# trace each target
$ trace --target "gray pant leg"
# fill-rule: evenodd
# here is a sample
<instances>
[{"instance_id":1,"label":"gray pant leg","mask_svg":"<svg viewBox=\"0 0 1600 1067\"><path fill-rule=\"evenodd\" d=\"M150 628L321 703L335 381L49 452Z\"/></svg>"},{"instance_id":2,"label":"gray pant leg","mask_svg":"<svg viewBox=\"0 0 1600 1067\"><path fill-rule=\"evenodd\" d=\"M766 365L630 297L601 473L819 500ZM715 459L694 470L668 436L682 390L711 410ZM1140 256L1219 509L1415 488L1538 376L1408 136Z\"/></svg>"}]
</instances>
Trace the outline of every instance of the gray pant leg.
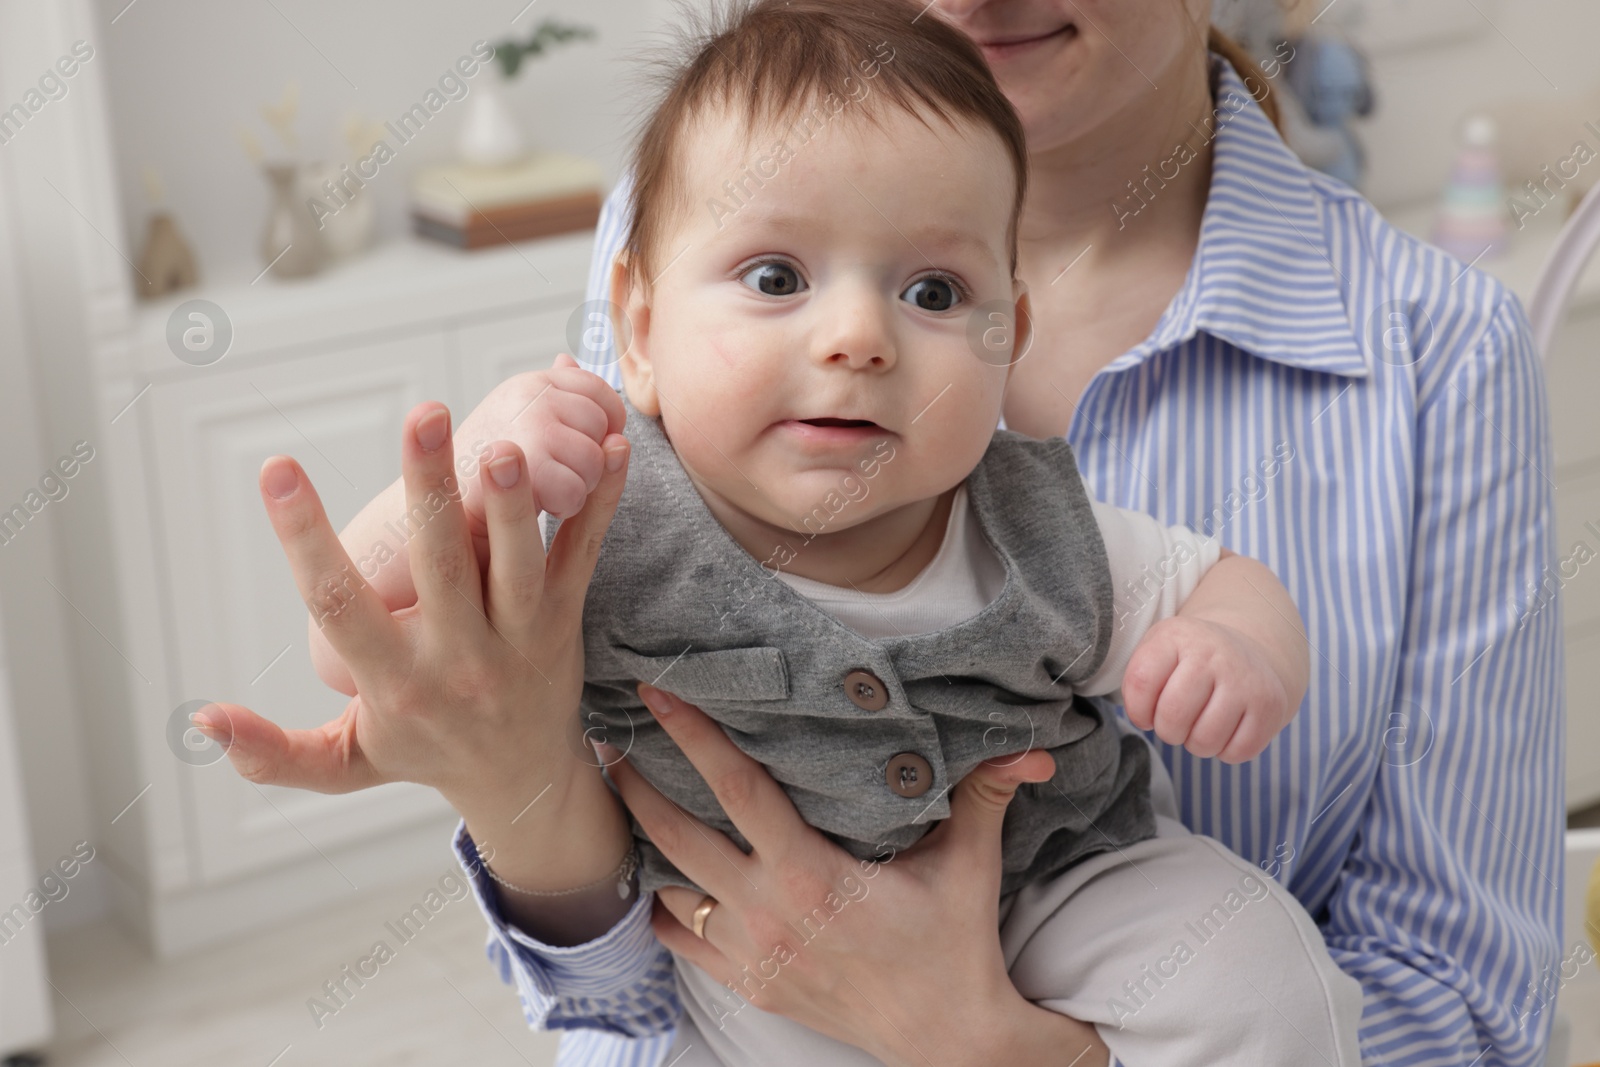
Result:
<instances>
[{"instance_id":1,"label":"gray pant leg","mask_svg":"<svg viewBox=\"0 0 1600 1067\"><path fill-rule=\"evenodd\" d=\"M1360 985L1334 965L1314 924L1287 890L1213 839L1192 835L1178 821L1158 815L1158 837L1083 861L1048 882L1027 887L1000 902L1000 942L1013 982L1026 998L1092 1025L1127 1067L1206 1064L1267 1065L1326 1062L1332 1067L1360 1067L1356 1036L1362 1005ZM667 1061L675 1067L872 1067L880 1062L858 1049L737 999L692 963L675 957L675 969L685 1011Z\"/></svg>"},{"instance_id":2,"label":"gray pant leg","mask_svg":"<svg viewBox=\"0 0 1600 1067\"><path fill-rule=\"evenodd\" d=\"M1360 984L1335 965L1315 924L1287 890L1214 839L1189 833L1179 822L1158 815L1159 836L1118 851L1096 855L1047 882L1025 887L1002 903L1001 941L1009 972L1020 993L1042 1006L1093 1024L1110 1049L1128 1066L1327 1064L1331 1067L1360 1067L1358 1031L1363 1002Z\"/></svg>"}]
</instances>

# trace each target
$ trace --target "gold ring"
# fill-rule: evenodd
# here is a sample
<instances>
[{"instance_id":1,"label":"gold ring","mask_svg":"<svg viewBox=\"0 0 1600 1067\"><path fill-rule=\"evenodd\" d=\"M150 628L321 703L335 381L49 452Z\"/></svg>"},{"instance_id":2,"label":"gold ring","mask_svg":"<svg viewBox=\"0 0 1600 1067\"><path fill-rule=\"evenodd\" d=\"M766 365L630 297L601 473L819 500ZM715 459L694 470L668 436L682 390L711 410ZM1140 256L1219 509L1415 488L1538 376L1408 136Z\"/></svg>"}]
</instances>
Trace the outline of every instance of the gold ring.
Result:
<instances>
[{"instance_id":1,"label":"gold ring","mask_svg":"<svg viewBox=\"0 0 1600 1067\"><path fill-rule=\"evenodd\" d=\"M714 898L708 895L694 911L692 919L692 931L697 938L704 939L704 930L707 919L718 903Z\"/></svg>"}]
</instances>

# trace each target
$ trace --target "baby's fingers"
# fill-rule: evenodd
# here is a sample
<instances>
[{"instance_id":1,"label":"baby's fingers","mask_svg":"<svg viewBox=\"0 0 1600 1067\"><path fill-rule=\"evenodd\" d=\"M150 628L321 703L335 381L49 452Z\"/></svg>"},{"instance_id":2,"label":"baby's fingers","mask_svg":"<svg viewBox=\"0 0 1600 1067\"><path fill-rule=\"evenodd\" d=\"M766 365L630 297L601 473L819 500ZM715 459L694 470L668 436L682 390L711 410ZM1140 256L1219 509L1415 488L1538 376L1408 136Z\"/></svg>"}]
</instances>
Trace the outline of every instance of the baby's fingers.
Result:
<instances>
[{"instance_id":1,"label":"baby's fingers","mask_svg":"<svg viewBox=\"0 0 1600 1067\"><path fill-rule=\"evenodd\" d=\"M1153 630L1150 634L1136 646L1125 669L1121 686L1125 711L1130 721L1141 730L1151 730L1154 726L1157 703L1167 682L1180 662L1176 643L1163 637L1165 631Z\"/></svg>"},{"instance_id":2,"label":"baby's fingers","mask_svg":"<svg viewBox=\"0 0 1600 1067\"><path fill-rule=\"evenodd\" d=\"M584 369L568 353L562 353L557 356L551 371L551 377L563 390L581 394L589 398L605 416L606 424L598 440L603 441L604 437L614 433L622 433L625 427L626 411L620 394L600 376Z\"/></svg>"},{"instance_id":3,"label":"baby's fingers","mask_svg":"<svg viewBox=\"0 0 1600 1067\"><path fill-rule=\"evenodd\" d=\"M1180 745L1189 741L1192 728L1212 698L1216 680L1210 673L1199 668L1188 660L1180 660L1176 668L1163 686L1155 708L1153 728L1160 739L1169 744Z\"/></svg>"},{"instance_id":4,"label":"baby's fingers","mask_svg":"<svg viewBox=\"0 0 1600 1067\"><path fill-rule=\"evenodd\" d=\"M1218 693L1205 707L1191 727L1184 745L1188 751L1201 758L1213 758L1220 754L1235 736L1246 716L1246 709L1240 702L1225 699Z\"/></svg>"},{"instance_id":5,"label":"baby's fingers","mask_svg":"<svg viewBox=\"0 0 1600 1067\"><path fill-rule=\"evenodd\" d=\"M605 471L605 456L600 444L577 430L559 423L551 423L540 435L540 449L528 455L534 504L539 509L561 518L571 517L581 509L588 495L598 484Z\"/></svg>"},{"instance_id":6,"label":"baby's fingers","mask_svg":"<svg viewBox=\"0 0 1600 1067\"><path fill-rule=\"evenodd\" d=\"M1273 722L1270 716L1256 713L1250 709L1246 709L1236 730L1216 755L1222 762L1232 764L1244 762L1253 759L1262 753L1281 728Z\"/></svg>"}]
</instances>

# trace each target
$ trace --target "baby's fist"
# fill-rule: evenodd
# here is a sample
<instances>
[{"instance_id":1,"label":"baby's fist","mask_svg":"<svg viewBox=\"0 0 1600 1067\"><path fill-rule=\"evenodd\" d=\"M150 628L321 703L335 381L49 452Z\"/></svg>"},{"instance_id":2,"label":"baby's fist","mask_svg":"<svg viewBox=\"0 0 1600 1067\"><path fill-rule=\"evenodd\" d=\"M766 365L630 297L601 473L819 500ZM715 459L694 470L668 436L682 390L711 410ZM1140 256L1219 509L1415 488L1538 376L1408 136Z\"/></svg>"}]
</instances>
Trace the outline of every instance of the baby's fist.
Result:
<instances>
[{"instance_id":1,"label":"baby's fist","mask_svg":"<svg viewBox=\"0 0 1600 1067\"><path fill-rule=\"evenodd\" d=\"M621 432L625 419L623 404L615 390L601 378L581 368L570 355L562 353L548 370L519 374L501 383L470 416L472 436L512 441L524 451L534 503L537 508L565 520L578 512L603 475L605 460L601 445L609 434ZM482 503L473 497L471 480L467 481L469 517L482 521Z\"/></svg>"},{"instance_id":2,"label":"baby's fist","mask_svg":"<svg viewBox=\"0 0 1600 1067\"><path fill-rule=\"evenodd\" d=\"M1235 764L1257 757L1294 715L1286 685L1262 649L1240 631L1221 623L1179 615L1164 619L1152 626L1133 652L1124 675L1122 690L1128 720L1170 744L1179 744L1198 756Z\"/></svg>"}]
</instances>

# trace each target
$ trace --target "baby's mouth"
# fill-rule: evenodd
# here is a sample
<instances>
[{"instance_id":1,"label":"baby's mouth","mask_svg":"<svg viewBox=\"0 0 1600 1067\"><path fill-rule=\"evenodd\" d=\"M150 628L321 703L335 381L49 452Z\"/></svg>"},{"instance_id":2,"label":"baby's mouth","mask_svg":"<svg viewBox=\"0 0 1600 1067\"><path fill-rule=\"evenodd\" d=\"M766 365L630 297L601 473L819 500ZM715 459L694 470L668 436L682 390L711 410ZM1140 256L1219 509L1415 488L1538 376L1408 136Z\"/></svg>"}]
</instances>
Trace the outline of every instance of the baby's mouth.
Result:
<instances>
[{"instance_id":1,"label":"baby's mouth","mask_svg":"<svg viewBox=\"0 0 1600 1067\"><path fill-rule=\"evenodd\" d=\"M804 448L828 451L838 448L855 448L892 433L872 420L833 417L812 418L787 420L779 425L792 441Z\"/></svg>"},{"instance_id":2,"label":"baby's mouth","mask_svg":"<svg viewBox=\"0 0 1600 1067\"><path fill-rule=\"evenodd\" d=\"M807 425L829 428L882 429L879 425L869 420L832 418L817 418L811 419L797 420Z\"/></svg>"}]
</instances>

